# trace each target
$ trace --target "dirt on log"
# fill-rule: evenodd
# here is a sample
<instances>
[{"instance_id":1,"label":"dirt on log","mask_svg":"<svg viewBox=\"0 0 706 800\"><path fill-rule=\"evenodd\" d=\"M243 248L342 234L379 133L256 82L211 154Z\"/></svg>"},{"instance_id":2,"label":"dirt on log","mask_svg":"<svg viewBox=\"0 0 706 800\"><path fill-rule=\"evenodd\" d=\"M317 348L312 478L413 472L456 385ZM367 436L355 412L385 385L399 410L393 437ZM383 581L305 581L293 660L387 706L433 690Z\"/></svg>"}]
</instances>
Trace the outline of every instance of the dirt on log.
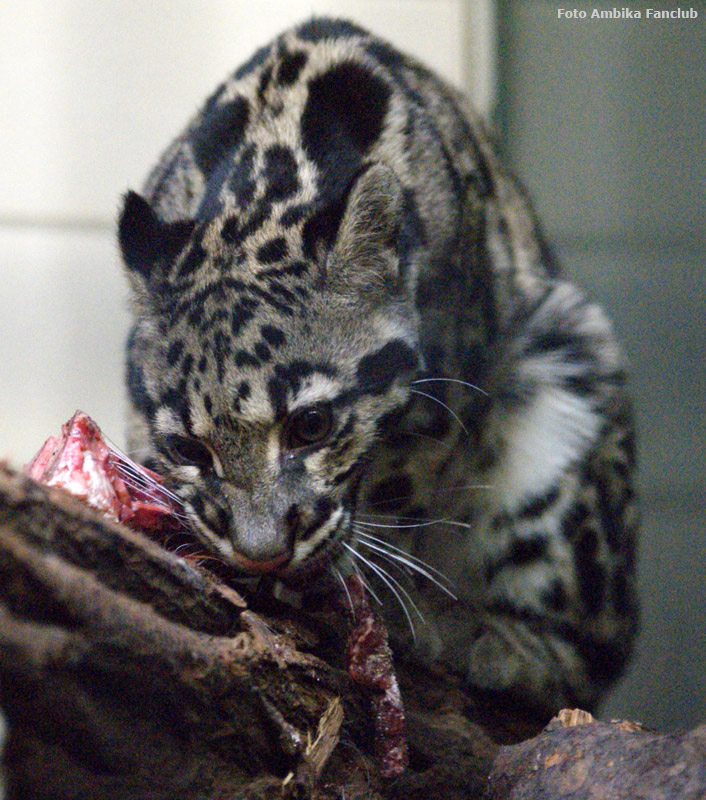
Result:
<instances>
[{"instance_id":1,"label":"dirt on log","mask_svg":"<svg viewBox=\"0 0 706 800\"><path fill-rule=\"evenodd\" d=\"M703 728L680 738L599 725L566 728L556 722L536 737L545 722L522 709L496 709L468 696L457 677L398 659L396 670L404 699L410 765L400 777L385 780L380 771L370 693L350 679L344 657L350 625L338 601L299 610L257 590L245 598L223 575L181 558L146 537L106 520L60 491L47 489L8 469L0 467L0 703L6 727L3 757L4 795L7 800L255 800L259 798L362 799L551 798L636 797L706 797ZM584 774L593 794L582 794L578 776Z\"/></svg>"}]
</instances>

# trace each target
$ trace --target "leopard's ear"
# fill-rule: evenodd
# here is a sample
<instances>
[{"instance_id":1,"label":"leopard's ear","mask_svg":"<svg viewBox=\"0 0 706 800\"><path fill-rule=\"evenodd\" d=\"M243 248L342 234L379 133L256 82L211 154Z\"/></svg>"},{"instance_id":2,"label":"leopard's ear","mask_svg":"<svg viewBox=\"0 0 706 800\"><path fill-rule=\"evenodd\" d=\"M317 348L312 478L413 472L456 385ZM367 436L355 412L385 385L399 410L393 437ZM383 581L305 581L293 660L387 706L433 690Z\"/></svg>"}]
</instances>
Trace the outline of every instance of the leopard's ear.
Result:
<instances>
[{"instance_id":1,"label":"leopard's ear","mask_svg":"<svg viewBox=\"0 0 706 800\"><path fill-rule=\"evenodd\" d=\"M151 284L156 283L187 244L194 228L194 221L164 222L159 219L147 201L136 192L130 191L125 195L118 225L118 239L121 252L133 288L138 292L145 292Z\"/></svg>"},{"instance_id":2,"label":"leopard's ear","mask_svg":"<svg viewBox=\"0 0 706 800\"><path fill-rule=\"evenodd\" d=\"M327 282L334 290L351 296L368 295L394 295L402 289L405 256L410 247L405 242L405 235L409 230L403 189L392 169L382 163L374 163L366 168L359 176L349 192L328 262Z\"/></svg>"}]
</instances>

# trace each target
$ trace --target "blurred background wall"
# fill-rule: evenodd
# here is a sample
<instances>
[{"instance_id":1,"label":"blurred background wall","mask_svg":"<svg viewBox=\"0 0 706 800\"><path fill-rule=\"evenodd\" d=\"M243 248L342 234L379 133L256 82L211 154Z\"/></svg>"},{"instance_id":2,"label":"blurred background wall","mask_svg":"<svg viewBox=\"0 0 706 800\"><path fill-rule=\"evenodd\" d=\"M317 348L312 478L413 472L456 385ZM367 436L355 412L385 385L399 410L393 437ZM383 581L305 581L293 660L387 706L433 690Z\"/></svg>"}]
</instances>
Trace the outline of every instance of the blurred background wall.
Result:
<instances>
[{"instance_id":1,"label":"blurred background wall","mask_svg":"<svg viewBox=\"0 0 706 800\"><path fill-rule=\"evenodd\" d=\"M113 233L121 193L139 186L162 150L221 79L280 29L315 12L346 15L414 53L469 93L495 123L508 161L530 189L547 232L567 270L610 310L630 360L640 429L645 526L641 551L641 591L644 609L643 632L632 669L605 705L603 715L636 718L665 729L706 722L706 540L704 536L705 347L706 275L703 268L706 89L706 7L699 1L697 20L559 21L556 3L545 0L269 0L5 0L0 6L0 327L0 456L21 465L79 407L91 414L118 445L123 441L122 341L129 322ZM572 2L571 8L613 8L598 2Z\"/></svg>"},{"instance_id":2,"label":"blurred background wall","mask_svg":"<svg viewBox=\"0 0 706 800\"><path fill-rule=\"evenodd\" d=\"M502 0L498 7L498 127L507 159L528 187L564 268L609 310L629 360L639 430L640 480L644 521L640 553L642 631L632 669L603 709L605 716L632 716L659 727L680 727L706 721L706 375L706 3L646 2L546 2L542 0ZM687 20L611 19L559 20L558 7L584 10L622 8L697 9L699 17Z\"/></svg>"}]
</instances>

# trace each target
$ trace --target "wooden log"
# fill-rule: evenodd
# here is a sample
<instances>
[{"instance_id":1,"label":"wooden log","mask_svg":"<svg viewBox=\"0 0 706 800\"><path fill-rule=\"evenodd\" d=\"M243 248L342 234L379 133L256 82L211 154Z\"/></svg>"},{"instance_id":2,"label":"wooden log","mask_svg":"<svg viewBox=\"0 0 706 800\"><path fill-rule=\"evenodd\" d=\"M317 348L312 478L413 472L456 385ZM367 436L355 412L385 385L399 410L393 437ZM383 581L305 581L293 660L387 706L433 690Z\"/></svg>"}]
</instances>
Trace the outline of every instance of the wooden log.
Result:
<instances>
[{"instance_id":1,"label":"wooden log","mask_svg":"<svg viewBox=\"0 0 706 800\"><path fill-rule=\"evenodd\" d=\"M482 798L497 800L706 797L706 726L686 734L662 736L630 724L608 725L577 714L561 716L540 733L545 721L518 707L500 707L468 695L459 677L398 657L395 669L404 700L410 764L402 776L385 780L375 753L376 728L370 694L352 681L346 669L346 639L350 627L339 601L299 610L256 591L244 596L226 576L180 558L152 540L109 521L69 497L0 466L0 705L5 723L0 798L11 800L192 800L256 800L260 798L403 800Z\"/></svg>"},{"instance_id":2,"label":"wooden log","mask_svg":"<svg viewBox=\"0 0 706 800\"><path fill-rule=\"evenodd\" d=\"M442 717L432 705L412 711L413 764L401 780L382 779L375 757L370 698L352 682L345 669L345 625L340 624L338 605L314 617L268 599L256 610L230 586L137 533L106 520L58 490L50 490L4 468L0 472L0 700L9 728L4 757L9 799L112 798L313 798L368 797L372 798L428 796L430 781L446 774L449 798L466 796L469 780L481 787L496 748L487 736L462 715L463 695L449 676L407 676L408 681L431 680L436 687L436 706L454 696L459 709ZM437 758L429 748L429 732L446 742L457 759Z\"/></svg>"},{"instance_id":3,"label":"wooden log","mask_svg":"<svg viewBox=\"0 0 706 800\"><path fill-rule=\"evenodd\" d=\"M706 724L686 733L658 734L632 722L600 722L584 712L564 711L537 737L512 746L504 746L499 750L489 781L488 800L552 800L557 797L575 800L701 800L706 797Z\"/></svg>"}]
</instances>

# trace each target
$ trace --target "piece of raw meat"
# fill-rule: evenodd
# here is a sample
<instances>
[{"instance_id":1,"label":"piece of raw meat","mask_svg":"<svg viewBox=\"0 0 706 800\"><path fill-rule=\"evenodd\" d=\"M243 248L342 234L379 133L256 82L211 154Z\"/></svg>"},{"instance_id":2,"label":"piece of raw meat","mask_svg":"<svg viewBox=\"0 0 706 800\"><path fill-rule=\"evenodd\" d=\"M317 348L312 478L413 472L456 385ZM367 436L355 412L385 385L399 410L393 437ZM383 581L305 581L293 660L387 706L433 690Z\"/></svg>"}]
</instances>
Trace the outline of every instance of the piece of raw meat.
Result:
<instances>
[{"instance_id":1,"label":"piece of raw meat","mask_svg":"<svg viewBox=\"0 0 706 800\"><path fill-rule=\"evenodd\" d=\"M398 777L408 764L408 755L403 704L395 671L386 628L383 622L371 607L366 589L358 575L354 574L346 580L346 592L353 620L353 627L349 634L346 653L347 669L353 680L367 692L370 698L374 717L375 744L381 776L388 778Z\"/></svg>"},{"instance_id":2,"label":"piece of raw meat","mask_svg":"<svg viewBox=\"0 0 706 800\"><path fill-rule=\"evenodd\" d=\"M162 478L155 473L132 462L107 444L97 424L85 412L77 411L69 421L62 426L60 435L49 438L24 469L28 476L48 486L60 487L95 509L101 511L114 520L144 531L159 531L179 524L176 515L177 511L168 494L161 486Z\"/></svg>"}]
</instances>

